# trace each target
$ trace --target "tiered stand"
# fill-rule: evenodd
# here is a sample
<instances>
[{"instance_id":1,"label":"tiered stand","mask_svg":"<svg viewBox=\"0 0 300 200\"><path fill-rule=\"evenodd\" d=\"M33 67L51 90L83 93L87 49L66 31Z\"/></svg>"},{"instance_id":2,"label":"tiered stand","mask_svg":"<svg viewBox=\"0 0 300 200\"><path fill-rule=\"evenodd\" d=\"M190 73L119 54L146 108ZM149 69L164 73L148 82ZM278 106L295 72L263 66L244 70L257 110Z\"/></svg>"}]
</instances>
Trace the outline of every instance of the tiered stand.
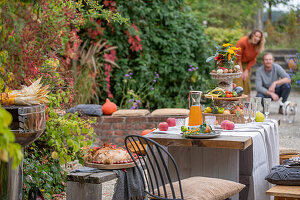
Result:
<instances>
[{"instance_id":1,"label":"tiered stand","mask_svg":"<svg viewBox=\"0 0 300 200\"><path fill-rule=\"evenodd\" d=\"M216 73L210 73L211 77L214 79L218 80L218 86L226 91L232 91L233 89L233 80L234 78L238 78L240 77L242 73L240 72L236 72L238 73L224 73L220 74ZM247 98L247 95L242 94L244 95L237 97L226 98L228 97L214 97L206 96L206 98L211 98L214 102L214 106L223 107L226 109L231 109L234 104L237 105L239 104L241 100ZM205 116L215 116L219 123L220 122L224 120L228 120L232 121L236 123L245 123L245 120L242 114L239 115L235 114L230 114L226 115L224 114L220 114L204 113L203 116L205 119Z\"/></svg>"}]
</instances>

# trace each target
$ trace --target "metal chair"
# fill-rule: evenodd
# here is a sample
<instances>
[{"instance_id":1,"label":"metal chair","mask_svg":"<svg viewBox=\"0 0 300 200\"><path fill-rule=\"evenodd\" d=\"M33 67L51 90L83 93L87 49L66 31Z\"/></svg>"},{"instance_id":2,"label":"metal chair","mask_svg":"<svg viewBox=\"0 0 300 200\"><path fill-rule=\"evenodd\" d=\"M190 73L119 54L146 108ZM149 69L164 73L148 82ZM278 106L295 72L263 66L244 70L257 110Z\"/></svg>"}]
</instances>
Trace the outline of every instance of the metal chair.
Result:
<instances>
[{"instance_id":1,"label":"metal chair","mask_svg":"<svg viewBox=\"0 0 300 200\"><path fill-rule=\"evenodd\" d=\"M125 147L139 170L140 174L143 178L143 185L145 193L150 199L179 200L183 200L184 196L188 199L207 199L211 200L218 199L226 199L240 192L245 187L242 184L220 179L201 177L193 177L181 180L177 165L175 160L165 147L150 139L139 135L130 135L125 138ZM136 156L133 154L137 154L139 159L135 160ZM201 197L197 198L197 196L203 196L204 194L205 198ZM216 199L214 193L218 193ZM206 194L211 193L213 194Z\"/></svg>"}]
</instances>

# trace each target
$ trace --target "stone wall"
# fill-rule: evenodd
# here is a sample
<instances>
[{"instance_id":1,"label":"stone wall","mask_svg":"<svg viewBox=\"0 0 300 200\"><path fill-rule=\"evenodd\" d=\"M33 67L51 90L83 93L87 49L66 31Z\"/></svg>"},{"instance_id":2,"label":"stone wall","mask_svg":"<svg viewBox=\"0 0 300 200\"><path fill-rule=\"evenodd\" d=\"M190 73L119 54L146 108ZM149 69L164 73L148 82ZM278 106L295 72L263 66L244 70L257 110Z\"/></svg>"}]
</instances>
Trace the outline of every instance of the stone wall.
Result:
<instances>
[{"instance_id":1,"label":"stone wall","mask_svg":"<svg viewBox=\"0 0 300 200\"><path fill-rule=\"evenodd\" d=\"M98 145L102 145L104 142L111 143L115 144L119 146L124 146L124 138L128 135L134 134L139 135L143 130L148 129L157 128L160 122L166 122L167 118L170 117L179 118L186 117L188 116L155 116L147 115L149 116L133 117L122 117L102 116L97 118L97 122L94 126L95 131L97 136L95 143Z\"/></svg>"}]
</instances>

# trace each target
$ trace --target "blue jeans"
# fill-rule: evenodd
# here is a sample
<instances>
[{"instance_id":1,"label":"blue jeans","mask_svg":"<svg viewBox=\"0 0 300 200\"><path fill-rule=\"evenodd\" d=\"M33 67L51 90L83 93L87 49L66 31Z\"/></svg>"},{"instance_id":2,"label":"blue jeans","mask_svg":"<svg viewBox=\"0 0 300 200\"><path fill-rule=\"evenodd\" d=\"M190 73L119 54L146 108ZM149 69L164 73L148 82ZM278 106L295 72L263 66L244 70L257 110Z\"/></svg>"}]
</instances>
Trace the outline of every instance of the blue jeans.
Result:
<instances>
[{"instance_id":1,"label":"blue jeans","mask_svg":"<svg viewBox=\"0 0 300 200\"><path fill-rule=\"evenodd\" d=\"M275 93L280 97L278 98L282 97L282 102L285 103L283 102L287 101L289 95L291 90L291 85L289 83L285 83L287 84L284 84L275 88ZM262 101L261 102L262 106L264 106L263 101L264 103L263 99L266 98L271 98L273 100L271 96L269 95L268 95L261 93L257 93L256 97L262 97Z\"/></svg>"}]
</instances>

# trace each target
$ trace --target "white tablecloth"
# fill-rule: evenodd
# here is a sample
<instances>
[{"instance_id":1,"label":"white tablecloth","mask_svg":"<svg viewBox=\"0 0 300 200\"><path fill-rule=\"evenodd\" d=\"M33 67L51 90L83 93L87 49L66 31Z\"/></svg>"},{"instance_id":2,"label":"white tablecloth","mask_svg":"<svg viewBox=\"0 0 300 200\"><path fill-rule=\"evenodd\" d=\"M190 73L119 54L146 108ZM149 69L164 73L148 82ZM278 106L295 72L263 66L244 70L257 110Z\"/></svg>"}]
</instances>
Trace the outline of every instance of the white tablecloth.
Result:
<instances>
[{"instance_id":1,"label":"white tablecloth","mask_svg":"<svg viewBox=\"0 0 300 200\"><path fill-rule=\"evenodd\" d=\"M236 124L235 131L223 131L221 135L252 136L252 147L243 154L240 162L243 162L241 172L249 175L251 180L248 194L247 199L262 200L268 200L271 198L266 195L266 191L270 188L270 184L264 179L269 173L271 168L276 165L279 165L279 143L278 124L276 120L269 119L264 122L257 123L243 124Z\"/></svg>"}]
</instances>

